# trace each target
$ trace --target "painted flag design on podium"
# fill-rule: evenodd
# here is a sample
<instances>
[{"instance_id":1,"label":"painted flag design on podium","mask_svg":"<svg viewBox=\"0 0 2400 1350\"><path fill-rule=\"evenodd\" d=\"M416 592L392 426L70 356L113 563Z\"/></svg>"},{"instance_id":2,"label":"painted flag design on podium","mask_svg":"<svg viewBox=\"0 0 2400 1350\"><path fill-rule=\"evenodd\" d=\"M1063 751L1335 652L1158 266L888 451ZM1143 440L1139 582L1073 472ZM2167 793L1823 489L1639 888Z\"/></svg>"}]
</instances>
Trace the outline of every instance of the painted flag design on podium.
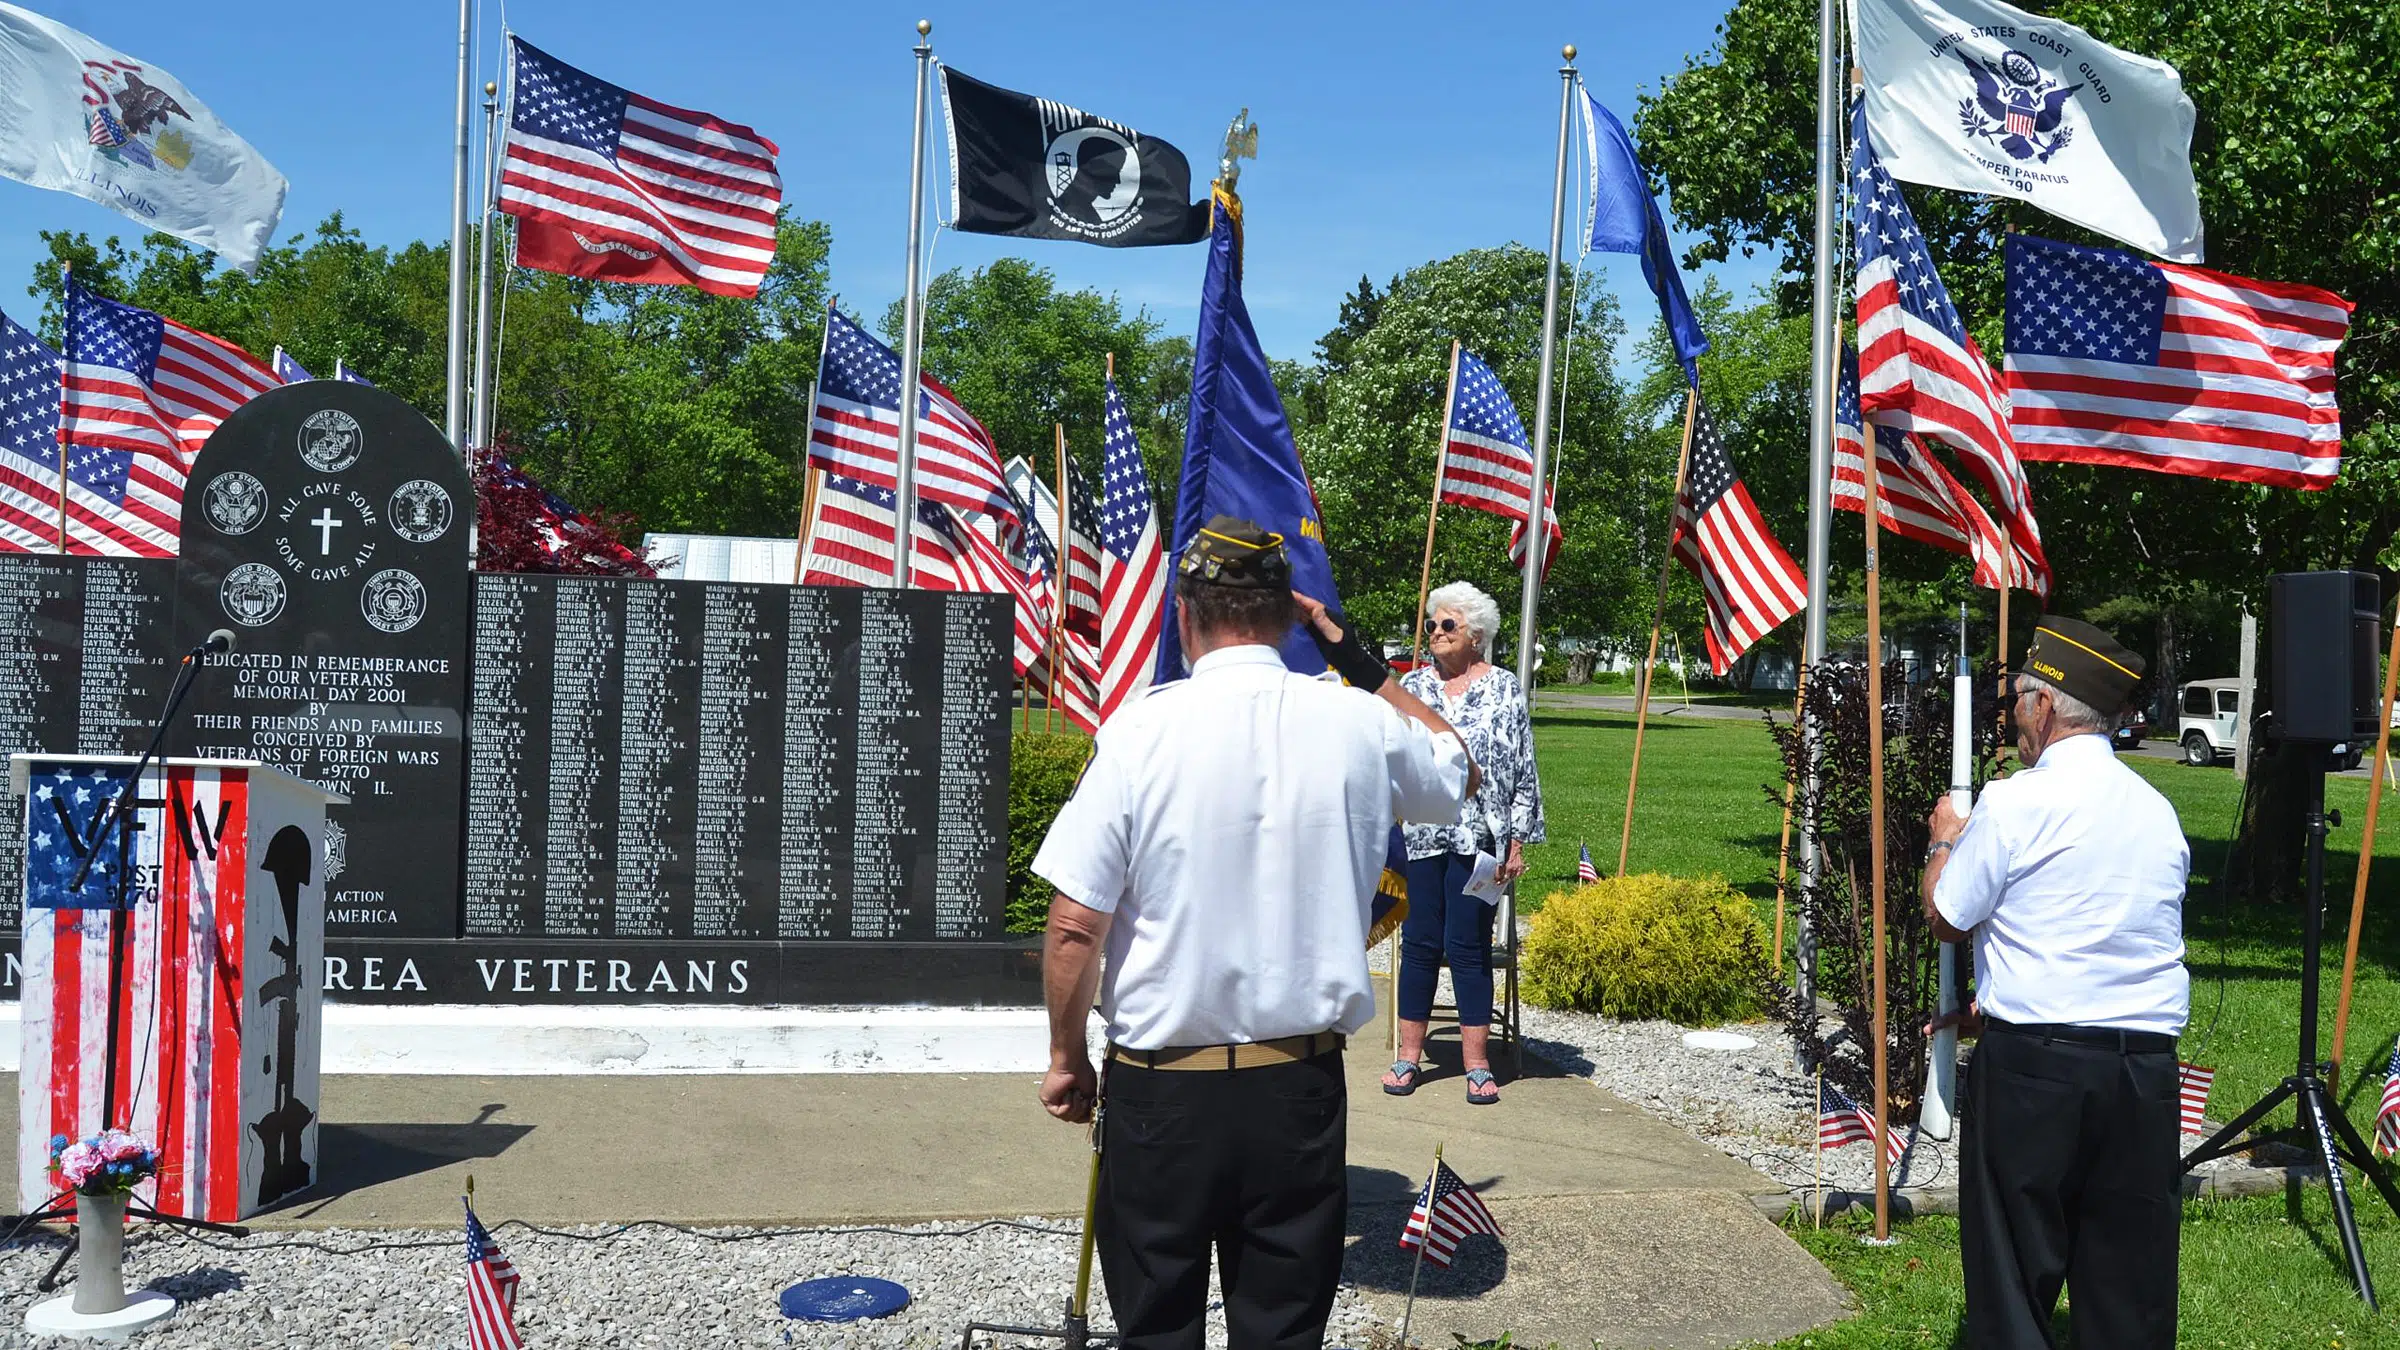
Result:
<instances>
[{"instance_id":1,"label":"painted flag design on podium","mask_svg":"<svg viewBox=\"0 0 2400 1350\"><path fill-rule=\"evenodd\" d=\"M500 208L520 221L516 261L524 265L575 276L622 282L692 285L711 293L754 298L774 257L781 188L774 144L746 126L652 100L562 63L520 38L512 38L509 123L501 168Z\"/></svg>"},{"instance_id":2,"label":"painted flag design on podium","mask_svg":"<svg viewBox=\"0 0 2400 1350\"><path fill-rule=\"evenodd\" d=\"M1820 1148L1837 1148L1848 1144L1873 1142L1876 1134L1874 1113L1853 1101L1836 1087L1820 1080L1819 1143ZM1885 1153L1888 1161L1897 1164L1908 1149L1905 1134L1896 1126L1886 1134Z\"/></svg>"},{"instance_id":3,"label":"painted flag design on podium","mask_svg":"<svg viewBox=\"0 0 2400 1350\"><path fill-rule=\"evenodd\" d=\"M133 306L99 297L69 276L66 285L66 348L61 434L68 454L70 551L87 554L171 557L177 554L187 470L216 426L251 399L283 384L266 364L232 344Z\"/></svg>"},{"instance_id":4,"label":"painted flag design on podium","mask_svg":"<svg viewBox=\"0 0 2400 1350\"><path fill-rule=\"evenodd\" d=\"M1451 1265L1458 1243L1468 1236L1481 1233L1499 1238L1505 1236L1497 1221L1479 1194L1437 1157L1435 1171L1419 1194L1398 1243L1403 1250L1415 1249L1422 1242L1424 1259L1446 1269Z\"/></svg>"},{"instance_id":5,"label":"painted flag design on podium","mask_svg":"<svg viewBox=\"0 0 2400 1350\"><path fill-rule=\"evenodd\" d=\"M1112 375L1105 384L1101 529L1101 638L1099 647L1098 718L1103 722L1151 685L1165 609L1169 575L1154 498L1131 420Z\"/></svg>"},{"instance_id":6,"label":"painted flag design on podium","mask_svg":"<svg viewBox=\"0 0 2400 1350\"><path fill-rule=\"evenodd\" d=\"M1699 578L1705 597L1706 643L1714 672L1721 677L1752 644L1806 606L1806 576L1775 540L1736 471L1710 413L1696 389L1690 395L1696 406L1690 456L1683 496L1678 500L1670 552Z\"/></svg>"},{"instance_id":7,"label":"painted flag design on podium","mask_svg":"<svg viewBox=\"0 0 2400 1350\"><path fill-rule=\"evenodd\" d=\"M1445 431L1440 500L1488 512L1514 521L1510 543L1511 559L1522 567L1524 536L1533 486L1533 460L1530 444L1514 405L1495 374L1476 356L1461 349L1450 399L1451 415ZM1544 528L1546 543L1541 566L1544 574L1555 559L1562 536L1553 503L1545 491Z\"/></svg>"},{"instance_id":8,"label":"painted flag design on podium","mask_svg":"<svg viewBox=\"0 0 2400 1350\"><path fill-rule=\"evenodd\" d=\"M520 1278L509 1259L478 1220L470 1205L466 1210L467 1313L469 1350L522 1350L524 1344L512 1321Z\"/></svg>"},{"instance_id":9,"label":"painted flag design on podium","mask_svg":"<svg viewBox=\"0 0 2400 1350\"><path fill-rule=\"evenodd\" d=\"M2216 1071L2197 1064L2178 1062L2178 1078L2181 1133L2200 1134L2205 1132L2205 1111ZM2391 1092L2387 1086L2387 1102Z\"/></svg>"},{"instance_id":10,"label":"painted flag design on podium","mask_svg":"<svg viewBox=\"0 0 2400 1350\"><path fill-rule=\"evenodd\" d=\"M2252 280L2199 268L2151 261L2120 250L2083 247L2013 233L2007 239L2007 379L2012 437L2026 459L2088 463L2304 489L2330 487L2341 469L2341 432L2333 366L2355 306L2336 294L2313 286Z\"/></svg>"}]
</instances>

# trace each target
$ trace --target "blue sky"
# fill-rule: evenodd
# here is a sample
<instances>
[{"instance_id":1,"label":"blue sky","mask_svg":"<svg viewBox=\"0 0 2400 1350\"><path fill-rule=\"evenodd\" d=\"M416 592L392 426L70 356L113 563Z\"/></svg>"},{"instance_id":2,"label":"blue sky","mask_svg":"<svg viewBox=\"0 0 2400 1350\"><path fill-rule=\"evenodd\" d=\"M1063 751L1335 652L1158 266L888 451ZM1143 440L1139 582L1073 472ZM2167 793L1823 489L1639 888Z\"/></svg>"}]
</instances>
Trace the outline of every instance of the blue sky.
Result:
<instances>
[{"instance_id":1,"label":"blue sky","mask_svg":"<svg viewBox=\"0 0 2400 1350\"><path fill-rule=\"evenodd\" d=\"M512 0L506 22L560 58L653 97L748 122L780 145L787 203L833 225L833 277L846 307L876 318L903 287L913 21L931 18L936 52L975 77L1081 106L1175 142L1192 160L1201 193L1226 122L1246 103L1261 126L1260 158L1243 169L1248 231L1246 294L1266 348L1277 357L1305 358L1362 272L1377 279L1462 249L1518 241L1540 246L1548 224L1562 42L1577 42L1586 79L1601 99L1629 121L1636 93L1711 44L1725 5L1323 4L1237 0L1201 5L956 4L954 0L778 5L716 1ZM395 245L448 231L457 11L442 1L247 4L233 23L223 8L150 0L35 0L29 6L176 75L273 161L292 183L280 236L308 229L337 207L372 242ZM1112 292L1178 333L1195 323L1203 248L1119 250L942 233L933 262L937 270L1019 254L1053 270L1063 285ZM24 317L40 228L135 235L133 223L81 199L0 181L0 307ZM1595 255L1596 274L1626 296L1631 316L1653 315L1635 259ZM1741 295L1768 277L1769 260L1737 260L1712 272ZM498 0L482 0L482 70L493 68L502 13Z\"/></svg>"}]
</instances>

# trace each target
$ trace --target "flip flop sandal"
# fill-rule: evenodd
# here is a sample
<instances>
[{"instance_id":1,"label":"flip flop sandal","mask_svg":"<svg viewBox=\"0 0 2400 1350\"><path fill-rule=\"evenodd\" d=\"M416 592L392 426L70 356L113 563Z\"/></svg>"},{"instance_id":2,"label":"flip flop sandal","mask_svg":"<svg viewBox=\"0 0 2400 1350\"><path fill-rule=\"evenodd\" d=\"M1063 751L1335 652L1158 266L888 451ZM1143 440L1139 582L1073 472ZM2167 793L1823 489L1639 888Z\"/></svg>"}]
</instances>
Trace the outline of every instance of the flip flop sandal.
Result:
<instances>
[{"instance_id":1,"label":"flip flop sandal","mask_svg":"<svg viewBox=\"0 0 2400 1350\"><path fill-rule=\"evenodd\" d=\"M1497 1089L1495 1075L1488 1069L1479 1068L1467 1072L1467 1101L1473 1105L1491 1105L1499 1102L1500 1094Z\"/></svg>"},{"instance_id":2,"label":"flip flop sandal","mask_svg":"<svg viewBox=\"0 0 2400 1350\"><path fill-rule=\"evenodd\" d=\"M1386 1082L1381 1085L1386 1095L1405 1096L1413 1094L1417 1087L1417 1079L1421 1071L1419 1064L1403 1060L1394 1062L1389 1069L1389 1075L1404 1080L1398 1084Z\"/></svg>"}]
</instances>

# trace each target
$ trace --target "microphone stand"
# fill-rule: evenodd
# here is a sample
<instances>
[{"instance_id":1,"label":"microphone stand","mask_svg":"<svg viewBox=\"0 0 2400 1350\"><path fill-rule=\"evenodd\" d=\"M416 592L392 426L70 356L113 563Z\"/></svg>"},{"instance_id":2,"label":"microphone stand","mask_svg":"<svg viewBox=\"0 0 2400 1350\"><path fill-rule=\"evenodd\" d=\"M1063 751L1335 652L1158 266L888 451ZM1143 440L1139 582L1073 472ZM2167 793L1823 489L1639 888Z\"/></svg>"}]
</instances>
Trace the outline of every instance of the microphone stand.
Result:
<instances>
[{"instance_id":1,"label":"microphone stand","mask_svg":"<svg viewBox=\"0 0 2400 1350\"><path fill-rule=\"evenodd\" d=\"M117 1074L122 1044L121 1014L124 999L126 915L134 899L130 889L133 870L127 859L135 816L141 804L142 777L160 752L173 719L207 657L220 652L213 639L187 652L164 710L145 751L96 824L93 836L68 889L79 898L100 851L114 831L119 859L110 906L108 1004L104 1042L101 1125L104 1130L115 1124ZM59 1191L36 1210L18 1217L0 1240L0 1246L16 1240L41 1223L74 1215L74 1191ZM128 1197L127 1216L184 1228L243 1237L249 1228L162 1212ZM43 1293L55 1290L61 1272L78 1248L70 1243L36 1285Z\"/></svg>"}]
</instances>

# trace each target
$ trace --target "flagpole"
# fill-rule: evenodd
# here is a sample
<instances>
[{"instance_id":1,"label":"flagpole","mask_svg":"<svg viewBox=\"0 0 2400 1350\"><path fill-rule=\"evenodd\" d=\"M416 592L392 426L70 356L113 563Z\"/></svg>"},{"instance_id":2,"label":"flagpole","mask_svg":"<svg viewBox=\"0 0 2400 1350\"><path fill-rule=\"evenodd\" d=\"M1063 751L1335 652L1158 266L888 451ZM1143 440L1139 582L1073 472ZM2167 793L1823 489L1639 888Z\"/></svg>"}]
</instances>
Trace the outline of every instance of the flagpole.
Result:
<instances>
[{"instance_id":1,"label":"flagpole","mask_svg":"<svg viewBox=\"0 0 2400 1350\"><path fill-rule=\"evenodd\" d=\"M803 478L803 508L798 532L799 550L795 557L793 584L802 584L807 556L812 542L818 498L825 474L814 465L811 451L819 388L821 384L822 366L829 341L831 323L838 304L838 294L829 294L820 324L820 359L813 369L804 414L809 431L801 452L801 470ZM895 549L900 548L900 536L895 528ZM913 533L906 540L913 547Z\"/></svg>"},{"instance_id":2,"label":"flagpole","mask_svg":"<svg viewBox=\"0 0 2400 1350\"><path fill-rule=\"evenodd\" d=\"M2396 620L2387 659L2382 707L2373 772L2368 792L2341 982L2331 1045L2331 1060L2335 1068L2332 1080L2338 1084L2354 977L2381 799L2389 761L2390 731L2396 694L2400 694L2400 620Z\"/></svg>"},{"instance_id":3,"label":"flagpole","mask_svg":"<svg viewBox=\"0 0 2400 1350\"><path fill-rule=\"evenodd\" d=\"M1426 1232L1418 1239L1399 1339L1400 1350L1406 1350L1409 1343L1409 1331L1418 1284L1425 1252L1430 1243L1431 1215L1431 1195L1440 1171L1442 1158L1442 1145L1437 1142L1435 1174L1430 1174L1424 1196L1424 1202L1427 1209Z\"/></svg>"},{"instance_id":4,"label":"flagpole","mask_svg":"<svg viewBox=\"0 0 2400 1350\"><path fill-rule=\"evenodd\" d=\"M1622 878L1626 873L1647 710L1674 558L1676 523L1680 518L1680 503L1685 486L1699 394L1695 385L1687 391L1686 417L1673 492L1670 499L1670 526L1657 586L1653 625L1649 638L1647 652L1637 688L1636 733L1631 756L1617 876Z\"/></svg>"},{"instance_id":5,"label":"flagpole","mask_svg":"<svg viewBox=\"0 0 2400 1350\"><path fill-rule=\"evenodd\" d=\"M919 20L915 26L920 39L913 51L917 63L911 160L910 215L907 232L908 257L905 270L904 327L902 346L895 503L901 543L895 550L893 584L904 589L911 584L913 560L913 524L915 516L915 467L921 387L922 296L920 283L927 97L932 52L929 44L930 20Z\"/></svg>"},{"instance_id":6,"label":"flagpole","mask_svg":"<svg viewBox=\"0 0 2400 1350\"><path fill-rule=\"evenodd\" d=\"M807 556L812 542L816 511L824 472L808 465L804 459L803 476L803 500L792 581L794 585L802 584Z\"/></svg>"},{"instance_id":7,"label":"flagpole","mask_svg":"<svg viewBox=\"0 0 2400 1350\"><path fill-rule=\"evenodd\" d=\"M1442 484L1446 471L1448 432L1454 412L1457 377L1460 363L1461 343L1455 338L1452 345L1448 383L1441 427L1438 433L1436 473L1434 479L1421 570L1420 587L1412 622L1414 633L1410 662L1412 670L1421 659L1424 641L1425 621L1424 607L1429 593L1430 571Z\"/></svg>"},{"instance_id":8,"label":"flagpole","mask_svg":"<svg viewBox=\"0 0 2400 1350\"><path fill-rule=\"evenodd\" d=\"M449 304L445 372L446 378L445 435L463 458L465 448L467 335L467 301L468 193L472 75L473 0L460 0L454 155L452 235L449 263Z\"/></svg>"},{"instance_id":9,"label":"flagpole","mask_svg":"<svg viewBox=\"0 0 2400 1350\"><path fill-rule=\"evenodd\" d=\"M1545 480L1551 427L1559 294L1559 265L1564 229L1571 104L1575 83L1575 45L1562 47L1561 88L1553 201L1543 307L1541 353L1531 471L1528 482L1528 529L1523 567L1517 670L1520 686L1529 706L1532 700L1539 590L1545 547L1541 487Z\"/></svg>"},{"instance_id":10,"label":"flagpole","mask_svg":"<svg viewBox=\"0 0 2400 1350\"><path fill-rule=\"evenodd\" d=\"M1823 1092L1823 1065L1821 1059L1816 1068L1816 1109L1818 1121L1814 1154L1815 1172L1813 1185L1814 1197L1814 1225L1821 1229L1823 1224L1823 1206L1824 1202L1822 1173L1824 1097Z\"/></svg>"},{"instance_id":11,"label":"flagpole","mask_svg":"<svg viewBox=\"0 0 2400 1350\"><path fill-rule=\"evenodd\" d=\"M59 468L58 485L57 552L62 555L69 553L69 457L67 440L68 418L66 383L62 377L59 396L60 416L56 447ZM73 352L74 309L67 291L71 280L71 263L63 260L59 263L62 303L62 336L67 352Z\"/></svg>"},{"instance_id":12,"label":"flagpole","mask_svg":"<svg viewBox=\"0 0 2400 1350\"><path fill-rule=\"evenodd\" d=\"M475 304L474 371L472 389L472 411L469 444L482 449L487 435L491 345L491 235L498 84L487 81L484 87L485 134L484 139L482 197L477 234L478 259Z\"/></svg>"},{"instance_id":13,"label":"flagpole","mask_svg":"<svg viewBox=\"0 0 2400 1350\"><path fill-rule=\"evenodd\" d=\"M1839 320L1835 307L1836 211L1840 172L1837 164L1841 107L1837 65L1842 0L1818 0L1818 105L1809 447L1807 577L1803 670L1813 670L1824 661L1827 647L1827 602L1830 556L1833 425ZM1794 994L1801 1007L1814 1006L1816 981L1816 936L1809 908L1804 904L1796 913ZM1823 866L1818 818L1813 810L1802 813L1799 854L1803 894L1813 894ZM1811 718L1802 721L1803 765L1816 766L1823 729ZM1812 771L1808 801L1815 801L1816 780Z\"/></svg>"},{"instance_id":14,"label":"flagpole","mask_svg":"<svg viewBox=\"0 0 2400 1350\"><path fill-rule=\"evenodd\" d=\"M1054 608L1051 627L1050 668L1050 685L1045 718L1045 732L1053 731L1064 680L1063 663L1063 627L1067 604L1071 551L1071 517L1068 494L1068 474L1063 423L1054 423L1054 447L1057 469L1057 487L1054 543L1057 553Z\"/></svg>"},{"instance_id":15,"label":"flagpole","mask_svg":"<svg viewBox=\"0 0 2400 1350\"><path fill-rule=\"evenodd\" d=\"M1875 1172L1876 1202L1875 1239L1879 1242L1889 1239L1889 1135L1886 928L1885 788L1879 549L1880 508L1878 454L1862 454L1864 486L1867 683L1866 707L1870 769L1870 876L1872 912L1872 1055L1875 1101Z\"/></svg>"}]
</instances>

